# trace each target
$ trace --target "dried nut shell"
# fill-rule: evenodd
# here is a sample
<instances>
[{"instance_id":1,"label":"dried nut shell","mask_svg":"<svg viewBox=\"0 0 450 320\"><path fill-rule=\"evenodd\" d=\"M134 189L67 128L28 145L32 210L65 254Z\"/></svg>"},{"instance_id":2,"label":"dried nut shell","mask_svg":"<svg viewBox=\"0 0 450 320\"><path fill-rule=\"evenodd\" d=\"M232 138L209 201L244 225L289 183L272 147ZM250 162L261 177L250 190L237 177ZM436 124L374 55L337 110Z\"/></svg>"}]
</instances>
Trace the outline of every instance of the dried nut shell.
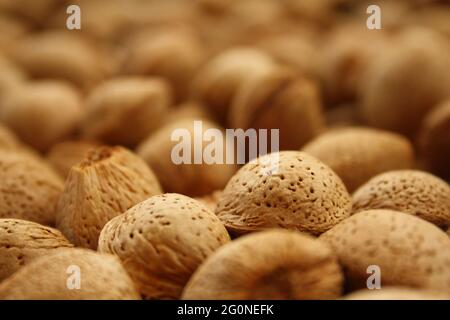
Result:
<instances>
[{"instance_id":1,"label":"dried nut shell","mask_svg":"<svg viewBox=\"0 0 450 320\"><path fill-rule=\"evenodd\" d=\"M8 151L2 150L0 153L0 218L14 218L28 220L47 225L53 225L55 221L55 210L56 204L60 195L63 190L63 181L45 162L34 156L23 152Z\"/></svg>"},{"instance_id":2,"label":"dried nut shell","mask_svg":"<svg viewBox=\"0 0 450 320\"><path fill-rule=\"evenodd\" d=\"M38 1L20 0L13 1L2 1L1 5L1 9L30 21L38 24L44 22L49 16L57 7L60 2L57 0L42 0Z\"/></svg>"},{"instance_id":3,"label":"dried nut shell","mask_svg":"<svg viewBox=\"0 0 450 320\"><path fill-rule=\"evenodd\" d=\"M39 257L44 256L60 248L65 248L73 246L58 230L29 221L16 219L0 219L0 282L5 279L23 266L28 264L35 259Z\"/></svg>"},{"instance_id":4,"label":"dried nut shell","mask_svg":"<svg viewBox=\"0 0 450 320\"><path fill-rule=\"evenodd\" d=\"M449 300L450 296L446 293L438 292L427 290L420 290L412 288L400 287L383 287L377 290L373 290L363 289L349 294L344 297L344 299L349 300Z\"/></svg>"},{"instance_id":5,"label":"dried nut shell","mask_svg":"<svg viewBox=\"0 0 450 320\"><path fill-rule=\"evenodd\" d=\"M447 100L439 105L429 113L423 122L419 135L420 154L428 170L429 170L450 182L450 151L450 100Z\"/></svg>"},{"instance_id":6,"label":"dried nut shell","mask_svg":"<svg viewBox=\"0 0 450 320\"><path fill-rule=\"evenodd\" d=\"M28 84L18 87L11 91L6 95L0 110L0 120L6 125L16 132L22 141L41 151L45 150L55 143L63 139L73 133L80 121L82 114L81 97L76 89L62 82L48 81L42 81Z\"/></svg>"},{"instance_id":7,"label":"dried nut shell","mask_svg":"<svg viewBox=\"0 0 450 320\"><path fill-rule=\"evenodd\" d=\"M337 259L327 245L309 236L292 231L282 230L270 230L245 236L226 245L219 249L199 267L185 287L182 298L187 299L292 299L330 299L337 298L342 291L343 277Z\"/></svg>"},{"instance_id":8,"label":"dried nut shell","mask_svg":"<svg viewBox=\"0 0 450 320\"><path fill-rule=\"evenodd\" d=\"M370 180L356 191L353 196L353 212L357 212L372 209L389 209L399 211L417 216L434 224L445 229L450 225L450 186L444 181L439 178L428 173L414 170L402 170L398 171L392 171L378 175Z\"/></svg>"},{"instance_id":9,"label":"dried nut shell","mask_svg":"<svg viewBox=\"0 0 450 320\"><path fill-rule=\"evenodd\" d=\"M140 298L131 279L117 258L111 255L97 253L86 249L74 248L70 249L63 249L35 260L15 273L0 284L0 300L7 300L115 300L120 299L135 300ZM81 279L78 284L76 278Z\"/></svg>"},{"instance_id":10,"label":"dried nut shell","mask_svg":"<svg viewBox=\"0 0 450 320\"><path fill-rule=\"evenodd\" d=\"M22 70L17 66L1 54L0 55L0 96L2 96L10 90L16 86L21 84L25 81L26 77ZM2 27L1 22L1 15L0 18L0 28ZM1 46L1 38L0 40L0 48Z\"/></svg>"},{"instance_id":11,"label":"dried nut shell","mask_svg":"<svg viewBox=\"0 0 450 320\"><path fill-rule=\"evenodd\" d=\"M202 197L196 198L196 200L197 200L206 206L211 210L214 212L216 208L222 192L221 190L217 190L213 192L212 193Z\"/></svg>"},{"instance_id":12,"label":"dried nut shell","mask_svg":"<svg viewBox=\"0 0 450 320\"><path fill-rule=\"evenodd\" d=\"M200 164L194 164L195 154L203 158L203 153L204 147L209 144L203 141L202 149L194 146L196 139L202 139L204 132L209 129L217 129L222 130L219 126L212 122L206 120L202 120L201 125L201 130L195 130L195 119L184 119L164 126L151 135L138 146L137 153L151 166L166 192L171 192L183 194L191 196L200 196L208 194L218 189L222 189L236 170L237 166L232 164L223 164L217 163L209 164L204 161ZM190 163L186 163L176 164L172 158L172 154L180 145L189 144L188 140L183 139L174 141L170 138L174 132L183 132L183 137L189 136L191 143L190 148L191 152ZM201 137L197 136L201 133ZM187 152L186 148L182 148Z\"/></svg>"},{"instance_id":13,"label":"dried nut shell","mask_svg":"<svg viewBox=\"0 0 450 320\"><path fill-rule=\"evenodd\" d=\"M351 198L339 177L329 168L329 167L306 153L291 151L277 152L258 158L242 167L231 179L223 191L216 209L216 213L230 231L238 234L276 227L298 230L313 234L319 234L329 229L350 215L351 207ZM278 171L268 172L271 166Z\"/></svg>"},{"instance_id":14,"label":"dried nut shell","mask_svg":"<svg viewBox=\"0 0 450 320\"><path fill-rule=\"evenodd\" d=\"M367 267L374 265L380 267L382 284L386 286L407 286L446 293L450 292L450 238L435 225L411 215L395 211L379 209L360 212L350 217L322 235L320 239L329 243L338 256L340 263L346 274L346 282L350 290L367 287Z\"/></svg>"},{"instance_id":15,"label":"dried nut shell","mask_svg":"<svg viewBox=\"0 0 450 320\"><path fill-rule=\"evenodd\" d=\"M99 251L117 254L127 270L137 285L143 297L150 299L167 298L175 299L179 297L184 286L198 266L213 252L219 247L229 241L229 236L224 226L215 215L198 201L179 194L166 194L152 197L140 203L129 210L125 214L115 218L108 223L102 231L99 242Z\"/></svg>"},{"instance_id":16,"label":"dried nut shell","mask_svg":"<svg viewBox=\"0 0 450 320\"><path fill-rule=\"evenodd\" d=\"M155 78L133 77L123 77L121 78L114 78L103 83L92 91L87 100L87 110L82 127L82 133L85 138L103 141L109 144L118 144L130 146L134 146L140 141L147 136L160 125L171 103L171 97L170 88L163 80Z\"/></svg>"},{"instance_id":17,"label":"dried nut shell","mask_svg":"<svg viewBox=\"0 0 450 320\"><path fill-rule=\"evenodd\" d=\"M329 130L314 139L302 148L302 151L310 154L325 163L338 174L343 181L349 191L352 192L372 177L380 173L387 171L399 169L408 169L412 167L414 163L414 154L413 147L407 139L397 134L385 131L368 128L350 127Z\"/></svg>"},{"instance_id":18,"label":"dried nut shell","mask_svg":"<svg viewBox=\"0 0 450 320\"><path fill-rule=\"evenodd\" d=\"M8 149L6 150L15 149L19 147L20 147L20 143L18 139L14 133L7 127L0 123L0 149Z\"/></svg>"},{"instance_id":19,"label":"dried nut shell","mask_svg":"<svg viewBox=\"0 0 450 320\"><path fill-rule=\"evenodd\" d=\"M59 200L57 208L57 226L70 241L78 246L96 249L99 236L102 228L108 221L124 212L136 204L151 196L162 192L159 184L153 173L141 159L131 152L121 147L99 147L88 152L86 157L83 161L72 168L66 181L64 191Z\"/></svg>"},{"instance_id":20,"label":"dried nut shell","mask_svg":"<svg viewBox=\"0 0 450 320\"><path fill-rule=\"evenodd\" d=\"M325 120L323 115L318 86L312 81L297 77L288 70L281 68L272 68L270 71L255 75L240 87L233 101L229 116L229 122L232 127L246 129L250 128L261 129L279 129L279 150L287 150L298 149L306 142L321 132L324 128Z\"/></svg>"},{"instance_id":21,"label":"dried nut shell","mask_svg":"<svg viewBox=\"0 0 450 320\"><path fill-rule=\"evenodd\" d=\"M203 120L207 120L212 121L213 117L209 111L202 105L196 102L189 101L184 103L183 103L174 107L170 109L167 115L164 120L164 124L169 124L183 120L190 119Z\"/></svg>"}]
</instances>

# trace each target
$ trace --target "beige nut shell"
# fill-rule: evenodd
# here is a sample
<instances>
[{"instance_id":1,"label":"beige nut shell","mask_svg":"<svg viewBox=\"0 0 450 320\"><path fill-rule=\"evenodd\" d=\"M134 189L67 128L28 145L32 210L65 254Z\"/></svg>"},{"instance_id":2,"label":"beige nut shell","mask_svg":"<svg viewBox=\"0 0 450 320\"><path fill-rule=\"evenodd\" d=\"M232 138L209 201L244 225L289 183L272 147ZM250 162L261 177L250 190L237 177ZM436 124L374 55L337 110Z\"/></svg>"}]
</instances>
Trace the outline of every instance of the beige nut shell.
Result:
<instances>
[{"instance_id":1,"label":"beige nut shell","mask_svg":"<svg viewBox=\"0 0 450 320\"><path fill-rule=\"evenodd\" d=\"M413 147L407 139L397 134L386 131L362 127L348 127L346 128L332 129L322 134L311 141L302 148L302 151L308 153L322 161L337 173L343 181L349 191L352 192L372 177L380 173L392 170L413 168L414 160L414 154Z\"/></svg>"},{"instance_id":2,"label":"beige nut shell","mask_svg":"<svg viewBox=\"0 0 450 320\"><path fill-rule=\"evenodd\" d=\"M303 231L313 234L319 234L329 229L350 215L351 207L351 198L340 178L327 166L318 160L305 153L293 151L285 151L278 153L274 153L258 158L242 167L231 179L221 194L216 210L218 216L233 233L241 234L268 228L278 227ZM272 167L278 170L273 172L267 171Z\"/></svg>"},{"instance_id":3,"label":"beige nut shell","mask_svg":"<svg viewBox=\"0 0 450 320\"><path fill-rule=\"evenodd\" d=\"M381 289L371 290L363 289L353 292L349 294L344 297L345 300L450 300L450 295L441 292L437 292L429 290L421 290L413 288L401 287L382 287Z\"/></svg>"},{"instance_id":4,"label":"beige nut shell","mask_svg":"<svg viewBox=\"0 0 450 320\"><path fill-rule=\"evenodd\" d=\"M426 172L415 170L400 170L387 172L376 176L370 180L356 191L353 196L353 212L362 211L372 209L389 209L399 211L417 216L434 224L445 229L450 225L450 187L446 182L435 176Z\"/></svg>"},{"instance_id":5,"label":"beige nut shell","mask_svg":"<svg viewBox=\"0 0 450 320\"><path fill-rule=\"evenodd\" d=\"M0 219L0 282L5 279L23 266L27 265L36 258L47 255L60 248L65 248L73 246L58 230L29 221L17 219Z\"/></svg>"},{"instance_id":6,"label":"beige nut shell","mask_svg":"<svg viewBox=\"0 0 450 320\"><path fill-rule=\"evenodd\" d=\"M191 275L201 263L219 247L229 241L229 236L224 226L213 212L194 199L178 194L166 194L152 197L128 210L125 214L111 220L102 231L99 243L99 251L117 254L128 272L134 280L144 298L151 299L159 299L164 298L175 299L180 297L183 288Z\"/></svg>"},{"instance_id":7,"label":"beige nut shell","mask_svg":"<svg viewBox=\"0 0 450 320\"><path fill-rule=\"evenodd\" d=\"M341 293L343 281L343 276L336 258L328 246L309 236L297 232L284 230L269 230L245 236L222 247L202 264L192 277L183 292L182 299L318 299L330 299L337 298Z\"/></svg>"},{"instance_id":8,"label":"beige nut shell","mask_svg":"<svg viewBox=\"0 0 450 320\"><path fill-rule=\"evenodd\" d=\"M360 212L343 221L332 229L321 235L320 239L328 243L337 254L341 265L345 271L347 285L350 290L354 289L365 288L368 275L367 270L368 266L377 265L381 271L381 278L383 286L406 286L448 293L450 289L450 239L444 232L434 225L417 217L397 211L379 209Z\"/></svg>"},{"instance_id":9,"label":"beige nut shell","mask_svg":"<svg viewBox=\"0 0 450 320\"><path fill-rule=\"evenodd\" d=\"M114 217L123 213L131 207L149 197L162 192L159 184L155 176L145 162L127 149L120 147L100 147L90 151L82 162L72 167L66 181L64 191L59 200L57 208L57 226L70 241L78 246L96 249L99 235L101 230L106 223Z\"/></svg>"},{"instance_id":10,"label":"beige nut shell","mask_svg":"<svg viewBox=\"0 0 450 320\"><path fill-rule=\"evenodd\" d=\"M15 149L20 146L20 143L18 139L14 133L7 127L0 123L0 148L9 150L11 149Z\"/></svg>"},{"instance_id":11,"label":"beige nut shell","mask_svg":"<svg viewBox=\"0 0 450 320\"><path fill-rule=\"evenodd\" d=\"M74 248L61 250L37 259L21 269L0 284L0 300L7 300L95 300L135 300L140 298L131 279L117 258L111 255L97 253L87 249ZM80 285L78 290L76 278L79 271Z\"/></svg>"}]
</instances>

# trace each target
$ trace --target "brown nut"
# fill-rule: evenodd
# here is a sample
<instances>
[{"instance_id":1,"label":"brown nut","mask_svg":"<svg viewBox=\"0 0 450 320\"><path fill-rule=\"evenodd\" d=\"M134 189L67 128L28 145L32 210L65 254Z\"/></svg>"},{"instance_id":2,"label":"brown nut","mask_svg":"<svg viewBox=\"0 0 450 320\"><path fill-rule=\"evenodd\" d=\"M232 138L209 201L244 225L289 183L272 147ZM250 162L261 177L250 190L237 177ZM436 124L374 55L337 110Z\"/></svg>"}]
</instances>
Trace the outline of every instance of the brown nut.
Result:
<instances>
[{"instance_id":1,"label":"brown nut","mask_svg":"<svg viewBox=\"0 0 450 320\"><path fill-rule=\"evenodd\" d=\"M379 209L360 212L348 218L322 235L320 239L327 242L338 256L341 265L345 271L347 287L351 290L366 287L369 275L367 271L369 266L378 266L381 273L381 281L384 286L408 286L417 288L433 290L445 293L450 292L450 240L445 233L434 225L415 216L395 211Z\"/></svg>"},{"instance_id":2,"label":"brown nut","mask_svg":"<svg viewBox=\"0 0 450 320\"><path fill-rule=\"evenodd\" d=\"M0 123L0 148L3 149L14 149L19 147L20 143L18 139L14 133L7 127Z\"/></svg>"},{"instance_id":3,"label":"brown nut","mask_svg":"<svg viewBox=\"0 0 450 320\"><path fill-rule=\"evenodd\" d=\"M39 257L44 256L60 248L65 248L73 246L58 230L29 221L16 219L0 219L0 282L8 277L24 265L28 265L30 262Z\"/></svg>"},{"instance_id":4,"label":"brown nut","mask_svg":"<svg viewBox=\"0 0 450 320\"><path fill-rule=\"evenodd\" d=\"M322 161L335 171L343 181L349 191L352 192L372 177L380 173L391 170L402 169L408 169L412 167L414 163L414 154L413 147L407 139L397 134L385 131L375 129L360 127L349 127L330 130L317 137L305 145L302 150Z\"/></svg>"},{"instance_id":5,"label":"brown nut","mask_svg":"<svg viewBox=\"0 0 450 320\"><path fill-rule=\"evenodd\" d=\"M140 298L131 279L117 258L111 255L97 253L87 249L73 248L71 249L62 249L37 259L19 270L0 284L0 300L7 300L115 300L119 299L130 300L135 300Z\"/></svg>"},{"instance_id":6,"label":"brown nut","mask_svg":"<svg viewBox=\"0 0 450 320\"><path fill-rule=\"evenodd\" d=\"M9 92L5 98L0 109L0 119L6 125L16 132L22 141L41 151L45 150L55 143L72 134L77 127L82 115L82 111L81 98L78 92L72 87L62 82L48 81L42 81L28 84L17 87Z\"/></svg>"},{"instance_id":7,"label":"brown nut","mask_svg":"<svg viewBox=\"0 0 450 320\"><path fill-rule=\"evenodd\" d=\"M131 208L125 214L115 218L108 223L102 231L99 242L99 251L113 253L119 256L124 266L135 282L144 298L151 299L169 298L176 299L180 297L183 288L191 275L201 263L219 247L229 241L229 236L224 226L215 215L198 201L179 194L166 194L152 197Z\"/></svg>"},{"instance_id":8,"label":"brown nut","mask_svg":"<svg viewBox=\"0 0 450 320\"><path fill-rule=\"evenodd\" d=\"M351 207L351 198L339 177L328 167L320 161L305 153L293 151L286 151L278 153L274 153L258 158L242 167L231 179L223 191L216 209L217 215L231 232L239 234L275 227L298 230L317 235L329 229L350 215ZM275 172L264 172L272 165L277 171Z\"/></svg>"},{"instance_id":9,"label":"brown nut","mask_svg":"<svg viewBox=\"0 0 450 320\"><path fill-rule=\"evenodd\" d=\"M13 1L2 1L0 5L0 10L11 13L15 15L21 16L23 18L31 20L34 23L40 23L44 21L58 5L59 1L57 0L42 0L38 1L28 0L17 0Z\"/></svg>"},{"instance_id":10,"label":"brown nut","mask_svg":"<svg viewBox=\"0 0 450 320\"><path fill-rule=\"evenodd\" d=\"M17 86L21 84L25 81L26 77L22 70L17 66L2 55L0 53L0 97L1 97L10 90ZM1 28L1 23L0 26Z\"/></svg>"},{"instance_id":11,"label":"brown nut","mask_svg":"<svg viewBox=\"0 0 450 320\"><path fill-rule=\"evenodd\" d=\"M222 192L221 190L217 190L209 194L202 197L194 198L206 206L211 210L214 212L217 206L220 196Z\"/></svg>"},{"instance_id":12,"label":"brown nut","mask_svg":"<svg viewBox=\"0 0 450 320\"><path fill-rule=\"evenodd\" d=\"M170 88L163 80L156 78L132 77L123 77L112 79L104 82L93 90L87 99L87 111L81 128L83 136L88 139L99 140L109 144L119 144L133 147L158 127L161 123L171 103L171 97Z\"/></svg>"},{"instance_id":13,"label":"brown nut","mask_svg":"<svg viewBox=\"0 0 450 320\"><path fill-rule=\"evenodd\" d=\"M345 296L344 299L349 300L449 300L450 296L446 293L441 292L437 292L429 290L421 290L413 288L401 287L383 287L377 290L372 290L364 289L353 292Z\"/></svg>"},{"instance_id":14,"label":"brown nut","mask_svg":"<svg viewBox=\"0 0 450 320\"><path fill-rule=\"evenodd\" d=\"M153 173L141 159L131 152L121 147L100 147L90 151L82 162L72 167L67 178L64 190L58 202L56 220L57 226L70 241L78 246L96 249L101 230L108 221L124 212L136 204L151 196L162 192L159 184Z\"/></svg>"},{"instance_id":15,"label":"brown nut","mask_svg":"<svg viewBox=\"0 0 450 320\"><path fill-rule=\"evenodd\" d=\"M0 150L0 218L14 218L28 220L47 225L53 225L55 221L55 208L59 197L63 189L63 182L59 176L43 161L35 156L25 152Z\"/></svg>"},{"instance_id":16,"label":"brown nut","mask_svg":"<svg viewBox=\"0 0 450 320\"><path fill-rule=\"evenodd\" d=\"M444 181L439 178L428 173L414 170L400 170L387 172L376 176L370 180L356 191L353 196L353 212L357 212L372 209L389 209L399 211L417 216L438 226L445 229L450 225L450 186Z\"/></svg>"},{"instance_id":17,"label":"brown nut","mask_svg":"<svg viewBox=\"0 0 450 320\"><path fill-rule=\"evenodd\" d=\"M327 245L309 236L292 231L282 230L271 230L248 235L231 242L219 249L200 266L189 281L184 290L182 299L223 299L227 300L254 299L332 299L338 297L342 291L343 277L337 259Z\"/></svg>"}]
</instances>

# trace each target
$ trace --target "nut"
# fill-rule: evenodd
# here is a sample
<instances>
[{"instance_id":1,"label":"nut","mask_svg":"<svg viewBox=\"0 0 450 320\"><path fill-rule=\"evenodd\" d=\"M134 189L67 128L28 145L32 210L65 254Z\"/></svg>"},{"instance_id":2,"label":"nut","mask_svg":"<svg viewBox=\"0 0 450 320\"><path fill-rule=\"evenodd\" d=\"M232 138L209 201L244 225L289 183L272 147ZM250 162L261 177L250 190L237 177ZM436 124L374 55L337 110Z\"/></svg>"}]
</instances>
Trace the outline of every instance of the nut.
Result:
<instances>
[{"instance_id":1,"label":"nut","mask_svg":"<svg viewBox=\"0 0 450 320\"><path fill-rule=\"evenodd\" d=\"M111 255L97 253L84 249L63 249L40 258L19 270L0 284L0 300L92 300L123 299L132 300L139 299L139 295L135 288L133 283L118 259ZM78 289L76 279L77 275L81 281Z\"/></svg>"},{"instance_id":2,"label":"nut","mask_svg":"<svg viewBox=\"0 0 450 320\"><path fill-rule=\"evenodd\" d=\"M450 240L443 231L432 224L409 214L388 210L379 209L360 212L348 218L322 235L320 239L328 243L337 254L341 265L345 271L346 283L350 290L366 287L367 276L367 268L372 265L378 266L381 271L382 282L384 286L407 286L416 288L433 290L445 293L450 292Z\"/></svg>"},{"instance_id":3,"label":"nut","mask_svg":"<svg viewBox=\"0 0 450 320\"><path fill-rule=\"evenodd\" d=\"M150 299L161 298L179 298L182 290L191 275L202 262L219 247L229 241L229 235L221 222L213 213L196 200L177 194L167 194L152 197L140 203L129 210L125 214L115 218L108 223L102 231L99 242L99 252L106 252L118 255L128 272L134 280L144 298Z\"/></svg>"},{"instance_id":4,"label":"nut","mask_svg":"<svg viewBox=\"0 0 450 320\"><path fill-rule=\"evenodd\" d=\"M450 186L444 181L428 173L414 170L401 170L399 171L392 171L378 175L370 180L356 191L353 196L353 212L362 211L372 209L389 209L399 211L417 216L434 224L445 229L450 225Z\"/></svg>"},{"instance_id":5,"label":"nut","mask_svg":"<svg viewBox=\"0 0 450 320\"><path fill-rule=\"evenodd\" d=\"M108 221L124 212L136 204L151 196L162 192L159 184L153 173L143 161L131 152L121 147L100 147L90 151L82 162L72 167L66 181L64 190L59 200L57 208L57 226L70 241L78 246L96 249L99 235L102 228Z\"/></svg>"},{"instance_id":6,"label":"nut","mask_svg":"<svg viewBox=\"0 0 450 320\"><path fill-rule=\"evenodd\" d=\"M26 78L25 74L23 72L20 68L10 61L7 58L0 54L0 96L2 96L10 90L16 86L22 84ZM1 39L0 42L1 44Z\"/></svg>"},{"instance_id":7,"label":"nut","mask_svg":"<svg viewBox=\"0 0 450 320\"><path fill-rule=\"evenodd\" d=\"M16 219L0 219L0 282L15 272L24 265L27 265L36 258L47 255L60 248L65 248L73 246L58 230L29 221Z\"/></svg>"},{"instance_id":8,"label":"nut","mask_svg":"<svg viewBox=\"0 0 450 320\"><path fill-rule=\"evenodd\" d=\"M309 236L292 231L282 230L270 230L245 236L226 245L219 249L199 267L185 287L182 299L219 299L223 300L236 299L330 299L338 297L342 291L343 276L336 258L325 244Z\"/></svg>"},{"instance_id":9,"label":"nut","mask_svg":"<svg viewBox=\"0 0 450 320\"><path fill-rule=\"evenodd\" d=\"M259 158L245 165L232 177L223 191L216 209L217 215L231 232L239 234L275 227L298 230L313 234L319 234L329 229L350 215L351 207L351 198L341 180L331 169L321 162L305 153L293 151L285 151L278 153L273 153ZM264 163L276 163L277 173L265 173L264 169L268 166Z\"/></svg>"},{"instance_id":10,"label":"nut","mask_svg":"<svg viewBox=\"0 0 450 320\"><path fill-rule=\"evenodd\" d=\"M213 192L212 193L205 196L196 198L196 199L207 207L214 212L217 206L220 196L222 192L221 190L217 190Z\"/></svg>"},{"instance_id":11,"label":"nut","mask_svg":"<svg viewBox=\"0 0 450 320\"><path fill-rule=\"evenodd\" d=\"M421 290L403 287L384 287L378 290L370 290L364 289L351 293L344 297L347 300L449 300L450 298L448 294L440 292L436 292L428 290Z\"/></svg>"},{"instance_id":12,"label":"nut","mask_svg":"<svg viewBox=\"0 0 450 320\"><path fill-rule=\"evenodd\" d=\"M412 168L414 161L414 152L411 143L405 138L397 134L385 131L375 129L360 127L350 127L330 130L315 138L302 148L302 151L310 154L323 162L336 172L343 181L349 191L352 192L372 177L380 173L391 170Z\"/></svg>"},{"instance_id":13,"label":"nut","mask_svg":"<svg viewBox=\"0 0 450 320\"><path fill-rule=\"evenodd\" d=\"M0 123L0 148L3 149L15 149L19 147L20 143L18 139L12 131L7 127Z\"/></svg>"}]
</instances>

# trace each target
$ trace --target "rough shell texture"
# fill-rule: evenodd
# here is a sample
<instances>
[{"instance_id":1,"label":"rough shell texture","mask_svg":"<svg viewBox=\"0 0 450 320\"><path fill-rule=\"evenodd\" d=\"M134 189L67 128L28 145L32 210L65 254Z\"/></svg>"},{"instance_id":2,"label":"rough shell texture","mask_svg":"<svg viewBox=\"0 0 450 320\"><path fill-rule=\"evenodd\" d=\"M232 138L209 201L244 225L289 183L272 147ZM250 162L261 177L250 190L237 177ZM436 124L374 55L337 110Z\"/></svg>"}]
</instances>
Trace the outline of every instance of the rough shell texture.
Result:
<instances>
[{"instance_id":1,"label":"rough shell texture","mask_svg":"<svg viewBox=\"0 0 450 320\"><path fill-rule=\"evenodd\" d=\"M218 216L233 233L244 233L274 227L299 230L314 234L319 234L329 229L350 215L351 207L351 199L345 187L340 179L329 167L305 153L292 151L274 153L258 158L242 167L231 179L221 195L216 211Z\"/></svg>"},{"instance_id":2,"label":"rough shell texture","mask_svg":"<svg viewBox=\"0 0 450 320\"><path fill-rule=\"evenodd\" d=\"M363 289L349 294L344 297L344 299L349 300L449 300L450 296L446 293L427 290L421 290L403 287L391 287L383 288L376 290L371 290Z\"/></svg>"},{"instance_id":3,"label":"rough shell texture","mask_svg":"<svg viewBox=\"0 0 450 320\"><path fill-rule=\"evenodd\" d=\"M398 171L393 171L378 175L359 188L353 195L353 211L355 212L372 209L389 209L399 211L417 216L446 229L450 224L450 186L444 181L439 178L428 173L414 170L402 170Z\"/></svg>"},{"instance_id":4,"label":"rough shell texture","mask_svg":"<svg viewBox=\"0 0 450 320\"><path fill-rule=\"evenodd\" d=\"M123 299L132 300L139 299L139 295L135 288L134 284L117 258L111 255L101 254L85 249L63 249L35 260L15 273L0 284L0 300L16 300L20 299L31 300L94 300ZM76 290L78 274L80 279L79 288Z\"/></svg>"},{"instance_id":5,"label":"rough shell texture","mask_svg":"<svg viewBox=\"0 0 450 320\"><path fill-rule=\"evenodd\" d=\"M205 149L208 144L203 141L202 148L194 147L195 140L199 139L198 135L203 135L206 130L211 129L216 129L223 130L217 125L209 121L202 120L201 129L196 133L194 119L184 119L164 126L151 135L138 146L137 153L151 166L166 192L172 192L179 193L191 196L200 196L208 194L218 189L222 189L237 169L236 165L215 163L211 164L204 162L200 164L194 164L195 155L202 157ZM175 164L173 160L172 153L178 154L187 154L190 163ZM183 132L183 137L179 140L172 141L171 137L174 132ZM190 156L186 147L190 146L191 154ZM179 150L181 145L182 151Z\"/></svg>"},{"instance_id":6,"label":"rough shell texture","mask_svg":"<svg viewBox=\"0 0 450 320\"><path fill-rule=\"evenodd\" d=\"M135 145L160 125L166 113L171 102L170 88L163 80L154 78L134 77L123 77L106 81L92 91L86 102L87 106L87 110L82 127L82 133L86 138L103 141L110 144L119 144L131 146Z\"/></svg>"},{"instance_id":7,"label":"rough shell texture","mask_svg":"<svg viewBox=\"0 0 450 320\"><path fill-rule=\"evenodd\" d=\"M332 253L328 246L311 237L297 232L282 230L271 230L257 233L240 238L221 248L204 262L194 274L187 285L183 293L183 299L330 299L338 297L342 291L343 276L336 258Z\"/></svg>"},{"instance_id":8,"label":"rough shell texture","mask_svg":"<svg viewBox=\"0 0 450 320\"><path fill-rule=\"evenodd\" d=\"M55 207L59 197L63 189L63 182L57 174L46 164L33 156L23 152L7 151L0 151L0 218L13 218L29 220L46 225L53 225L55 221Z\"/></svg>"},{"instance_id":9,"label":"rough shell texture","mask_svg":"<svg viewBox=\"0 0 450 320\"><path fill-rule=\"evenodd\" d=\"M23 266L28 264L36 258L47 255L57 249L71 247L73 246L58 230L29 221L16 219L0 219L0 282L5 279Z\"/></svg>"},{"instance_id":10,"label":"rough shell texture","mask_svg":"<svg viewBox=\"0 0 450 320\"><path fill-rule=\"evenodd\" d=\"M196 200L177 194L167 194L152 197L128 210L125 214L115 218L106 225L102 232L99 243L99 251L113 253L119 256L125 267L136 283L143 297L150 299L163 298L179 298L182 290L191 275L202 262L219 247L229 241L229 236L225 228L218 218L208 209Z\"/></svg>"},{"instance_id":11,"label":"rough shell texture","mask_svg":"<svg viewBox=\"0 0 450 320\"><path fill-rule=\"evenodd\" d=\"M397 134L380 130L367 128L349 127L350 128L335 129L328 131L314 139L302 148L302 151L308 153L322 161L337 173L343 181L349 191L352 192L361 185L377 174L390 170L403 169L408 169L412 167L414 162L414 152L411 143L405 138Z\"/></svg>"},{"instance_id":12,"label":"rough shell texture","mask_svg":"<svg viewBox=\"0 0 450 320\"><path fill-rule=\"evenodd\" d=\"M379 209L366 211L355 214L322 235L320 239L329 243L338 256L346 276L346 283L349 289L365 288L368 276L367 268L372 265L377 265L381 271L382 286L406 286L433 290L446 293L450 292L450 239L442 230L430 223L411 215L395 211Z\"/></svg>"},{"instance_id":13,"label":"rough shell texture","mask_svg":"<svg viewBox=\"0 0 450 320\"><path fill-rule=\"evenodd\" d=\"M78 246L96 249L99 235L104 225L111 219L127 210L131 207L149 197L162 192L159 183L152 172L142 160L131 152L121 147L100 147L89 152L85 159L80 163L72 168L66 181L64 191L59 200L57 210L57 226L70 241Z\"/></svg>"}]
</instances>

